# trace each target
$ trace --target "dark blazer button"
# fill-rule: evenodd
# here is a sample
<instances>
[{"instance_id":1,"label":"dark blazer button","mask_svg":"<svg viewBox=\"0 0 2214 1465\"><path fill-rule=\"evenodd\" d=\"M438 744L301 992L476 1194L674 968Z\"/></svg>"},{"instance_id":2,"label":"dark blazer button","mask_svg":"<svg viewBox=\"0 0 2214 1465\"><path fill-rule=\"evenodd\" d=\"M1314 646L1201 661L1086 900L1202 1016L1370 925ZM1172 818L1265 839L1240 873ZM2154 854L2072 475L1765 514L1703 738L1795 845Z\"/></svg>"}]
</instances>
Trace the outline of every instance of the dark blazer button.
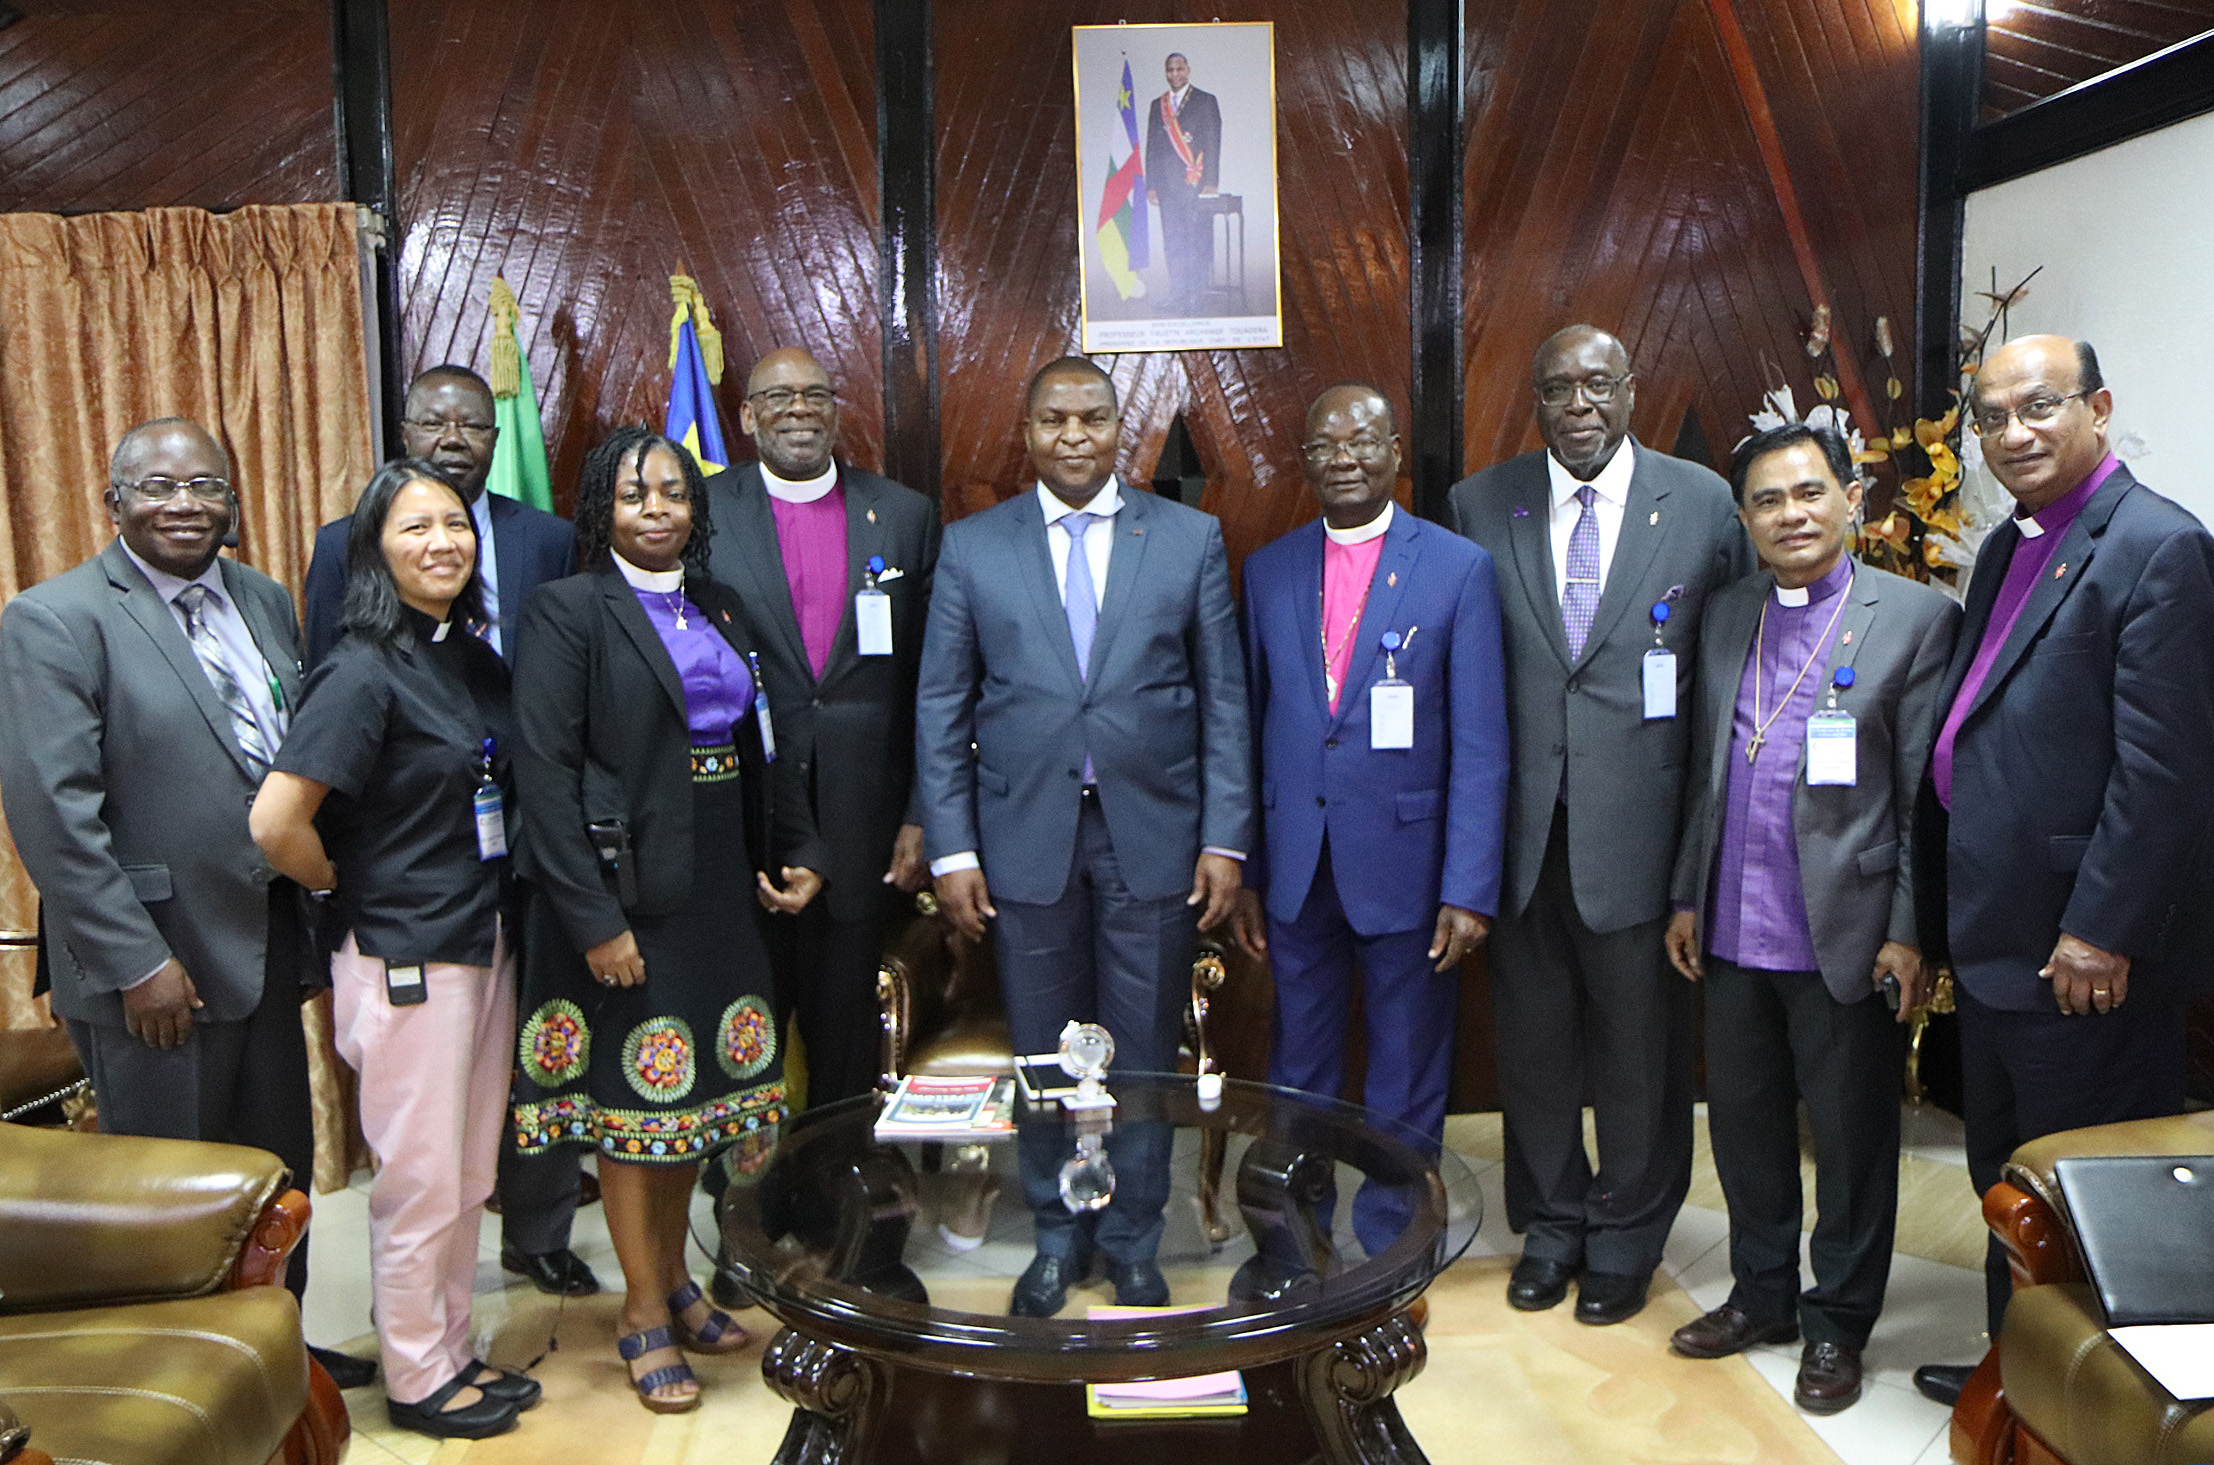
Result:
<instances>
[{"instance_id":1,"label":"dark blazer button","mask_svg":"<svg viewBox=\"0 0 2214 1465\"><path fill-rule=\"evenodd\" d=\"M1071 768L1067 770L1067 774L1070 778L1075 779L1080 777L1080 770L1076 768Z\"/></svg>"},{"instance_id":2,"label":"dark blazer button","mask_svg":"<svg viewBox=\"0 0 2214 1465\"><path fill-rule=\"evenodd\" d=\"M1339 745L1339 740L1335 737L1326 738L1325 746L1329 749L1336 749Z\"/></svg>"},{"instance_id":3,"label":"dark blazer button","mask_svg":"<svg viewBox=\"0 0 2214 1465\"><path fill-rule=\"evenodd\" d=\"M1315 801L1318 807L1326 807L1326 797L1318 794Z\"/></svg>"}]
</instances>

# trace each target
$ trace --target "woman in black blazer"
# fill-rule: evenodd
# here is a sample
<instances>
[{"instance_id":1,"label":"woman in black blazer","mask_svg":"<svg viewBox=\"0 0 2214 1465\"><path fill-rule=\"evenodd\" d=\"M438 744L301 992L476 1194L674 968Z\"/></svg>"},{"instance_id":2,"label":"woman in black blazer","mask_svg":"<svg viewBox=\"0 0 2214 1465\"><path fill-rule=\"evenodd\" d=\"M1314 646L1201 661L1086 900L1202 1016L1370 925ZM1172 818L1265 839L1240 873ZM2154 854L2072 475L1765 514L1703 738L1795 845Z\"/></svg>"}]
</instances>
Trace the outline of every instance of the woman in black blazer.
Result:
<instances>
[{"instance_id":1,"label":"woman in black blazer","mask_svg":"<svg viewBox=\"0 0 2214 1465\"><path fill-rule=\"evenodd\" d=\"M695 1408L699 1386L677 1346L718 1354L745 1346L744 1330L708 1305L683 1266L689 1196L701 1159L735 1144L739 1168L764 1153L786 1111L770 973L756 906L796 914L820 889L823 858L796 763L778 760L734 595L707 575L708 507L699 469L685 448L643 428L622 427L585 463L576 516L581 573L533 593L516 644L517 778L525 821L518 863L535 892L527 933L515 1119L522 1154L572 1142L598 1149L604 1206L627 1286L618 1343L642 1403L659 1413Z\"/></svg>"}]
</instances>

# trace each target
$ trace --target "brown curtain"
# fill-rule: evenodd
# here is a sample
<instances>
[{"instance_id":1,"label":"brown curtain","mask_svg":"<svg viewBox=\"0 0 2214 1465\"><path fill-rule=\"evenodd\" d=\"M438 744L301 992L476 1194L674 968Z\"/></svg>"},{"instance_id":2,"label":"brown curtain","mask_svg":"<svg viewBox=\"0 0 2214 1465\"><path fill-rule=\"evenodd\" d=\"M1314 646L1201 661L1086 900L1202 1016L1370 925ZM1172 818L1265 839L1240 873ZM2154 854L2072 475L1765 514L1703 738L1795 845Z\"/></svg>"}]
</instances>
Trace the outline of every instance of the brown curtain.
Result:
<instances>
[{"instance_id":1,"label":"brown curtain","mask_svg":"<svg viewBox=\"0 0 2214 1465\"><path fill-rule=\"evenodd\" d=\"M112 446L131 425L160 416L185 416L206 425L229 450L241 504L239 557L299 593L317 526L347 512L373 466L360 263L352 204L245 207L223 216L185 207L82 216L0 214L0 598L91 558L112 535L101 501ZM318 1113L318 1189L342 1184L359 1152L346 1118L351 1078L330 1054L327 1015L309 1013ZM13 953L0 959L0 1027L44 1024L45 1003L31 1000L31 960ZM0 927L32 925L36 898L10 844L0 851Z\"/></svg>"}]
</instances>

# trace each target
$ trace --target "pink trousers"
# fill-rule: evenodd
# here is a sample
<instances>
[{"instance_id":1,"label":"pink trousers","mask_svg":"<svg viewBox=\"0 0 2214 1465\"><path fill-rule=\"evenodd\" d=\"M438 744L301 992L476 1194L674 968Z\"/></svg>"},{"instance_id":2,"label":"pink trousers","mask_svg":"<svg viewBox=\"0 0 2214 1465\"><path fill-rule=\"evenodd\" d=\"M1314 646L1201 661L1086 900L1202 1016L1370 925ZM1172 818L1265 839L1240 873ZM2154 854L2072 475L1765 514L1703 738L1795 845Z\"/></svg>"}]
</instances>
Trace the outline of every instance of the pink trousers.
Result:
<instances>
[{"instance_id":1,"label":"pink trousers","mask_svg":"<svg viewBox=\"0 0 2214 1465\"><path fill-rule=\"evenodd\" d=\"M363 1132L381 1164L370 1194L372 1292L387 1397L403 1403L419 1403L470 1364L471 1303L483 1209L494 1187L500 1139L506 1115L515 1027L515 973L503 932L496 941L492 967L425 964L426 1001L397 1007L387 999L384 961L360 954L352 936L332 959L335 1047L358 1075Z\"/></svg>"}]
</instances>

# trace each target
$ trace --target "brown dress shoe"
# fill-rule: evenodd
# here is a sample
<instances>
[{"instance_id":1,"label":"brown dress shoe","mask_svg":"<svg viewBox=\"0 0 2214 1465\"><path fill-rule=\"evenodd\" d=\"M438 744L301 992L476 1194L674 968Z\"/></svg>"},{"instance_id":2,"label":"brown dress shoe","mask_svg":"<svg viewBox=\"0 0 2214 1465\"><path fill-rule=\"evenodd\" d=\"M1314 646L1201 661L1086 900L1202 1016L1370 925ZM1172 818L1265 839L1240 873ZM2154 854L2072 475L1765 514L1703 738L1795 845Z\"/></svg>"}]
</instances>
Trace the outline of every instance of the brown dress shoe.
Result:
<instances>
[{"instance_id":1,"label":"brown dress shoe","mask_svg":"<svg viewBox=\"0 0 2214 1465\"><path fill-rule=\"evenodd\" d=\"M1832 1414L1849 1407L1860 1399L1862 1392L1862 1366L1860 1349L1848 1345L1809 1341L1805 1346L1795 1384L1794 1397L1799 1407L1811 1413Z\"/></svg>"},{"instance_id":2,"label":"brown dress shoe","mask_svg":"<svg viewBox=\"0 0 2214 1465\"><path fill-rule=\"evenodd\" d=\"M1696 1359L1715 1359L1736 1354L1756 1345L1796 1341L1799 1335L1796 1320L1788 1318L1771 1324L1757 1324L1741 1310L1728 1303L1675 1330L1671 1337L1671 1347L1677 1354Z\"/></svg>"}]
</instances>

